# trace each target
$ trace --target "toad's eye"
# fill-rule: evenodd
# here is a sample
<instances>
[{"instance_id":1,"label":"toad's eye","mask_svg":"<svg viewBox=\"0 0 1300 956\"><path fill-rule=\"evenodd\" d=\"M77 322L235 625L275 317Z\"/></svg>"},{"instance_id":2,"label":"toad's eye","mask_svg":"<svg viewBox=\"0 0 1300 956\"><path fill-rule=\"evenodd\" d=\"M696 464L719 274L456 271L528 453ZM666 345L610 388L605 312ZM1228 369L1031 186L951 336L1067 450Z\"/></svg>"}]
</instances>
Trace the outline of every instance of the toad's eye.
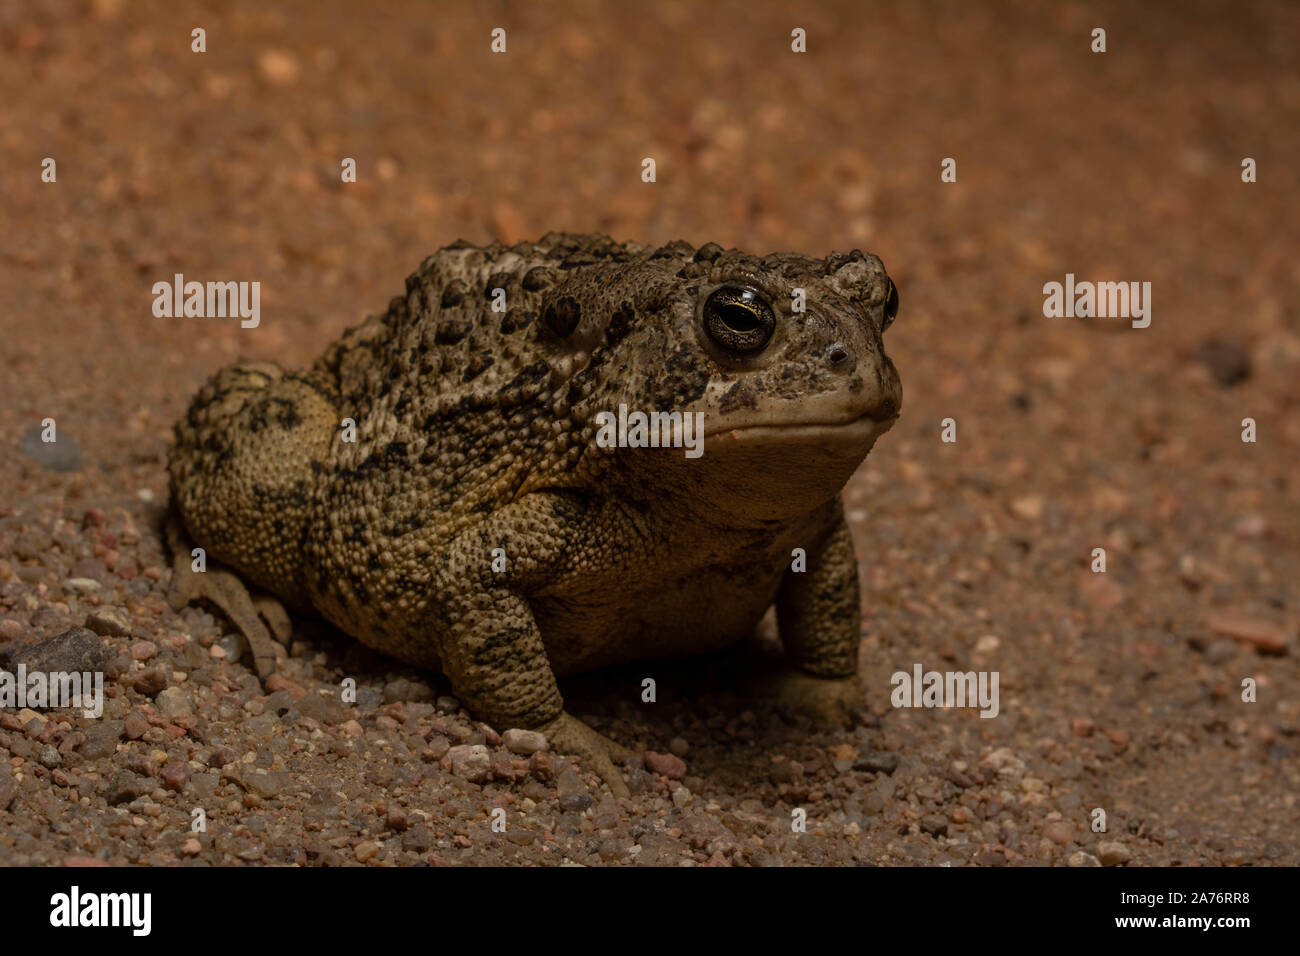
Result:
<instances>
[{"instance_id":1,"label":"toad's eye","mask_svg":"<svg viewBox=\"0 0 1300 956\"><path fill-rule=\"evenodd\" d=\"M897 314L899 307L899 297L897 289L892 280L887 279L889 286L887 296L884 304L883 317L882 332L892 324Z\"/></svg>"},{"instance_id":2,"label":"toad's eye","mask_svg":"<svg viewBox=\"0 0 1300 956\"><path fill-rule=\"evenodd\" d=\"M705 331L712 340L727 350L739 353L752 353L763 349L771 339L776 325L775 315L770 305L753 290L740 287L723 287L712 293L704 305L703 322Z\"/></svg>"}]
</instances>

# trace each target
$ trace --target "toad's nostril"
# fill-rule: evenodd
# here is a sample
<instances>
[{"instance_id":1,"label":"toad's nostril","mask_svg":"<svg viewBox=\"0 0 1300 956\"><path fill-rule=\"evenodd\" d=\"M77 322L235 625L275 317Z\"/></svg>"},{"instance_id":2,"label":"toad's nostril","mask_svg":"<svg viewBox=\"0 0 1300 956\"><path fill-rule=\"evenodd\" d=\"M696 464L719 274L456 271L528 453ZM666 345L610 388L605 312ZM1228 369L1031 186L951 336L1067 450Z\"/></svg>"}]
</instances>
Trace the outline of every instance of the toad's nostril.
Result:
<instances>
[{"instance_id":1,"label":"toad's nostril","mask_svg":"<svg viewBox=\"0 0 1300 956\"><path fill-rule=\"evenodd\" d=\"M849 352L842 346L837 344L830 347L828 351L828 360L834 366L840 366L849 359Z\"/></svg>"}]
</instances>

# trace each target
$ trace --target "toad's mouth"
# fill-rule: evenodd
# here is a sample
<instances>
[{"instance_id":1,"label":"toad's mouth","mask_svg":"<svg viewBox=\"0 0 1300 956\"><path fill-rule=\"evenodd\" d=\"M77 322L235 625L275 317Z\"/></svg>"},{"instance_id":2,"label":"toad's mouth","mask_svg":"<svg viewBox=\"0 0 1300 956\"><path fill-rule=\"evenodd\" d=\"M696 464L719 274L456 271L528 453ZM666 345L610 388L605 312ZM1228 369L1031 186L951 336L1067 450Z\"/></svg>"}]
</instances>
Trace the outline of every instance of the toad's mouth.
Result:
<instances>
[{"instance_id":1,"label":"toad's mouth","mask_svg":"<svg viewBox=\"0 0 1300 956\"><path fill-rule=\"evenodd\" d=\"M790 442L804 444L865 444L869 447L896 422L899 416L895 413L883 418L873 417L873 412L866 412L856 417L839 420L812 419L801 421L754 423L706 430L704 438L715 445L729 443L760 444Z\"/></svg>"}]
</instances>

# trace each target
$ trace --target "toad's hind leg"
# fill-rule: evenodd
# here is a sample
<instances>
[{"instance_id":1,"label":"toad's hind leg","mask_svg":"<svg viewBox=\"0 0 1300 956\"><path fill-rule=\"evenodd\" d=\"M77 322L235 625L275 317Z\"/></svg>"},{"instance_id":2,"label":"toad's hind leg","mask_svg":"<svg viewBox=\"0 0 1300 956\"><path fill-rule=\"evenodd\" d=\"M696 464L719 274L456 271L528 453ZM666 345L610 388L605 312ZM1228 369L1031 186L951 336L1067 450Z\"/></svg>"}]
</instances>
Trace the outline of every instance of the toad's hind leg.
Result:
<instances>
[{"instance_id":1,"label":"toad's hind leg","mask_svg":"<svg viewBox=\"0 0 1300 956\"><path fill-rule=\"evenodd\" d=\"M170 597L175 607L200 596L215 602L248 639L262 677L274 669L274 645L244 581L299 607L310 606L303 565L307 531L311 525L320 466L325 462L339 421L327 389L316 377L288 374L272 363L244 362L223 368L203 387L178 425L168 463L175 520L167 528L175 563ZM206 550L207 570L197 573L192 567L190 541ZM285 631L286 615L268 608L267 619L278 633Z\"/></svg>"},{"instance_id":2,"label":"toad's hind leg","mask_svg":"<svg viewBox=\"0 0 1300 956\"><path fill-rule=\"evenodd\" d=\"M170 515L166 531L168 542L173 554L173 572L167 596L172 609L178 610L199 599L206 599L219 607L247 641L252 652L257 673L264 680L276 670L275 644L259 612L263 612L275 624L277 636L283 644L287 635L280 630L288 624L287 614L279 603L268 597L252 598L242 581L231 571L214 563L201 572L194 570L190 545L176 515ZM275 607L261 607L263 601Z\"/></svg>"}]
</instances>

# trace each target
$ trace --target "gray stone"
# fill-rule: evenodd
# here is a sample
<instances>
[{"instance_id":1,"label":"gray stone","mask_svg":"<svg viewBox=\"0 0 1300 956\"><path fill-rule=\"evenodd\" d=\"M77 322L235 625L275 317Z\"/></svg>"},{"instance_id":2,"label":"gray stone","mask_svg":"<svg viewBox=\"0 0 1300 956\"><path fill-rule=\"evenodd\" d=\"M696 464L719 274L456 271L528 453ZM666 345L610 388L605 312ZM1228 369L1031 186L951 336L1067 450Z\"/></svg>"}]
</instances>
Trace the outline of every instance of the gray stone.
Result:
<instances>
[{"instance_id":1,"label":"gray stone","mask_svg":"<svg viewBox=\"0 0 1300 956\"><path fill-rule=\"evenodd\" d=\"M124 720L102 720L85 729L85 741L80 745L79 752L87 760L96 760L108 757L115 753L124 731Z\"/></svg>"},{"instance_id":2,"label":"gray stone","mask_svg":"<svg viewBox=\"0 0 1300 956\"><path fill-rule=\"evenodd\" d=\"M591 805L592 801L588 788L572 768L568 767L560 773L557 779L557 786L560 808L567 812L574 812L584 810Z\"/></svg>"},{"instance_id":3,"label":"gray stone","mask_svg":"<svg viewBox=\"0 0 1300 956\"><path fill-rule=\"evenodd\" d=\"M185 691L178 687L169 687L158 694L155 703L160 713L172 717L193 714L193 709L192 703Z\"/></svg>"},{"instance_id":4,"label":"gray stone","mask_svg":"<svg viewBox=\"0 0 1300 956\"><path fill-rule=\"evenodd\" d=\"M151 781L130 771L123 770L118 773L108 785L105 795L106 801L111 805L115 805L129 802L152 792L153 786Z\"/></svg>"},{"instance_id":5,"label":"gray stone","mask_svg":"<svg viewBox=\"0 0 1300 956\"><path fill-rule=\"evenodd\" d=\"M899 765L900 759L897 754L879 751L870 753L858 758L853 765L853 769L859 771L878 772L891 775Z\"/></svg>"},{"instance_id":6,"label":"gray stone","mask_svg":"<svg viewBox=\"0 0 1300 956\"><path fill-rule=\"evenodd\" d=\"M39 425L31 427L22 437L20 447L24 455L45 469L58 472L68 472L80 470L81 465L81 455L77 443L64 432L56 428L55 441L47 442L42 439L44 428Z\"/></svg>"},{"instance_id":7,"label":"gray stone","mask_svg":"<svg viewBox=\"0 0 1300 956\"><path fill-rule=\"evenodd\" d=\"M69 630L36 644L19 647L8 647L0 653L0 661L11 670L24 664L28 672L39 671L46 673L63 672L102 671L108 662L109 654L100 637L88 629L78 627Z\"/></svg>"},{"instance_id":8,"label":"gray stone","mask_svg":"<svg viewBox=\"0 0 1300 956\"><path fill-rule=\"evenodd\" d=\"M268 771L264 773L256 772L247 772L242 776L241 781L247 790L261 797L266 798L278 796L289 783L289 775L282 771Z\"/></svg>"}]
</instances>

